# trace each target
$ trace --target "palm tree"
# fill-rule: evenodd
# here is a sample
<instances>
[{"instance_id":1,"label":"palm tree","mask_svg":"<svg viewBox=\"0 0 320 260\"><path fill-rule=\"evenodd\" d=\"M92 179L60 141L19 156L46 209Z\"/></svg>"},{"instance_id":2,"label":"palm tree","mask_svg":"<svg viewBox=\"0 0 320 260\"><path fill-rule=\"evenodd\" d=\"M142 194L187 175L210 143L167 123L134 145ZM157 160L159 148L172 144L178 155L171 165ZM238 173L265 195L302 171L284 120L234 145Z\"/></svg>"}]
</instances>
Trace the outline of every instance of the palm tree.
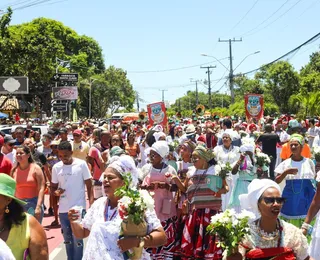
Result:
<instances>
[{"instance_id":1,"label":"palm tree","mask_svg":"<svg viewBox=\"0 0 320 260\"><path fill-rule=\"evenodd\" d=\"M320 92L316 91L312 92L302 91L302 92L290 96L289 103L290 107L297 107L299 111L304 117L309 116L313 116L318 115L320 111L319 107L320 97Z\"/></svg>"}]
</instances>

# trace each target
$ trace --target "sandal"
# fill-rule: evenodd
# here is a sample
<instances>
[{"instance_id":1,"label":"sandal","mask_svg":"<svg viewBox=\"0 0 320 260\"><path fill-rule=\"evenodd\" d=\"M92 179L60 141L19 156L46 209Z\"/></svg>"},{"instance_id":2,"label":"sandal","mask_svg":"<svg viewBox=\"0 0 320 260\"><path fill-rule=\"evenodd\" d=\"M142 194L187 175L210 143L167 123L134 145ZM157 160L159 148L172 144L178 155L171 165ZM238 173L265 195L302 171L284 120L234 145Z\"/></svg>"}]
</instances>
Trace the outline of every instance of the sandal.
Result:
<instances>
[{"instance_id":1,"label":"sandal","mask_svg":"<svg viewBox=\"0 0 320 260\"><path fill-rule=\"evenodd\" d=\"M56 220L52 222L51 225L52 226L56 226L60 225L58 221L57 222Z\"/></svg>"}]
</instances>

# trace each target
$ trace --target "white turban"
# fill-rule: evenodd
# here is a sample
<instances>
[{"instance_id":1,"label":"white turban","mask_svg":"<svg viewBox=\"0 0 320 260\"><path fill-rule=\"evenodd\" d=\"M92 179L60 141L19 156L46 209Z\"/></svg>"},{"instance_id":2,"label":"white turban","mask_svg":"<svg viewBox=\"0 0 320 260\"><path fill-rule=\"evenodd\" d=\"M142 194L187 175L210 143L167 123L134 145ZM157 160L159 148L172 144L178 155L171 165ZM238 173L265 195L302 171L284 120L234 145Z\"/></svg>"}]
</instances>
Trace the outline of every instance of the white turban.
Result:
<instances>
[{"instance_id":1,"label":"white turban","mask_svg":"<svg viewBox=\"0 0 320 260\"><path fill-rule=\"evenodd\" d=\"M249 184L248 189L248 194L245 194L239 195L240 205L241 203L241 208L250 211L256 215L257 219L260 215L258 208L258 201L263 193L268 189L274 187L272 188L276 188L281 194L281 190L279 185L275 182L269 179L255 179Z\"/></svg>"},{"instance_id":2,"label":"white turban","mask_svg":"<svg viewBox=\"0 0 320 260\"><path fill-rule=\"evenodd\" d=\"M160 137L164 137L162 136L166 137L165 133L161 132L155 132L153 135L156 141L159 141Z\"/></svg>"},{"instance_id":3,"label":"white turban","mask_svg":"<svg viewBox=\"0 0 320 260\"><path fill-rule=\"evenodd\" d=\"M245 137L241 139L242 145L240 147L240 151L241 153L248 152L248 151L254 153L255 148L255 144L253 139L249 137Z\"/></svg>"},{"instance_id":4,"label":"white turban","mask_svg":"<svg viewBox=\"0 0 320 260\"><path fill-rule=\"evenodd\" d=\"M166 141L159 141L155 142L152 146L151 149L152 150L158 154L164 159L169 155L169 147Z\"/></svg>"},{"instance_id":5,"label":"white turban","mask_svg":"<svg viewBox=\"0 0 320 260\"><path fill-rule=\"evenodd\" d=\"M151 129L157 132L163 132L164 129L163 128L161 125L157 125L155 126Z\"/></svg>"},{"instance_id":6,"label":"white turban","mask_svg":"<svg viewBox=\"0 0 320 260\"><path fill-rule=\"evenodd\" d=\"M138 176L139 174L134 161L131 156L125 155L123 155L119 157L111 162L108 166L109 169L109 167L114 169L122 175L123 175L126 173L131 173L132 183L131 181L130 188L137 187L138 183Z\"/></svg>"}]
</instances>

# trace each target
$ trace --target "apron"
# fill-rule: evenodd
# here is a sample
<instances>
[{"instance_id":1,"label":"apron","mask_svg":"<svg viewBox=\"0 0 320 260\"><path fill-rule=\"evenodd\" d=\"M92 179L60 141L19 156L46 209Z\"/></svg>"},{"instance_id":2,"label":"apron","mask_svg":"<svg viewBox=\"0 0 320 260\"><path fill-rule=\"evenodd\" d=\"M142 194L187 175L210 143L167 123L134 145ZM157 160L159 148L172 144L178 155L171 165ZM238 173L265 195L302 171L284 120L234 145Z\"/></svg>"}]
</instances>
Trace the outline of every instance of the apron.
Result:
<instances>
[{"instance_id":1,"label":"apron","mask_svg":"<svg viewBox=\"0 0 320 260\"><path fill-rule=\"evenodd\" d=\"M286 180L286 185L283 191L282 196L287 199L281 210L281 216L290 219L298 219L305 218L307 214L312 201L316 191L314 184L314 180L308 179L296 179L294 180Z\"/></svg>"}]
</instances>

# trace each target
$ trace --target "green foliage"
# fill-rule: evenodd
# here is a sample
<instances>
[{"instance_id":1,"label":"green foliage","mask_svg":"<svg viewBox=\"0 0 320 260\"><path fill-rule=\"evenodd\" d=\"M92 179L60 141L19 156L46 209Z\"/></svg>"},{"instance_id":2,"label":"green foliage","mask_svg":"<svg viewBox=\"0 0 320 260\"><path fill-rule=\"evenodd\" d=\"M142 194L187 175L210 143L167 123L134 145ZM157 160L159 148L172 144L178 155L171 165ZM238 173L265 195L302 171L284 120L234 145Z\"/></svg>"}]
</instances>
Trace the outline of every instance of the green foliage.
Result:
<instances>
[{"instance_id":1,"label":"green foliage","mask_svg":"<svg viewBox=\"0 0 320 260\"><path fill-rule=\"evenodd\" d=\"M319 105L320 101L320 91L308 92L305 90L301 90L301 92L297 94L291 96L289 100L289 104L293 107L298 108L298 111L300 115L304 118L308 115L312 116L316 116L320 113L320 109Z\"/></svg>"}]
</instances>

